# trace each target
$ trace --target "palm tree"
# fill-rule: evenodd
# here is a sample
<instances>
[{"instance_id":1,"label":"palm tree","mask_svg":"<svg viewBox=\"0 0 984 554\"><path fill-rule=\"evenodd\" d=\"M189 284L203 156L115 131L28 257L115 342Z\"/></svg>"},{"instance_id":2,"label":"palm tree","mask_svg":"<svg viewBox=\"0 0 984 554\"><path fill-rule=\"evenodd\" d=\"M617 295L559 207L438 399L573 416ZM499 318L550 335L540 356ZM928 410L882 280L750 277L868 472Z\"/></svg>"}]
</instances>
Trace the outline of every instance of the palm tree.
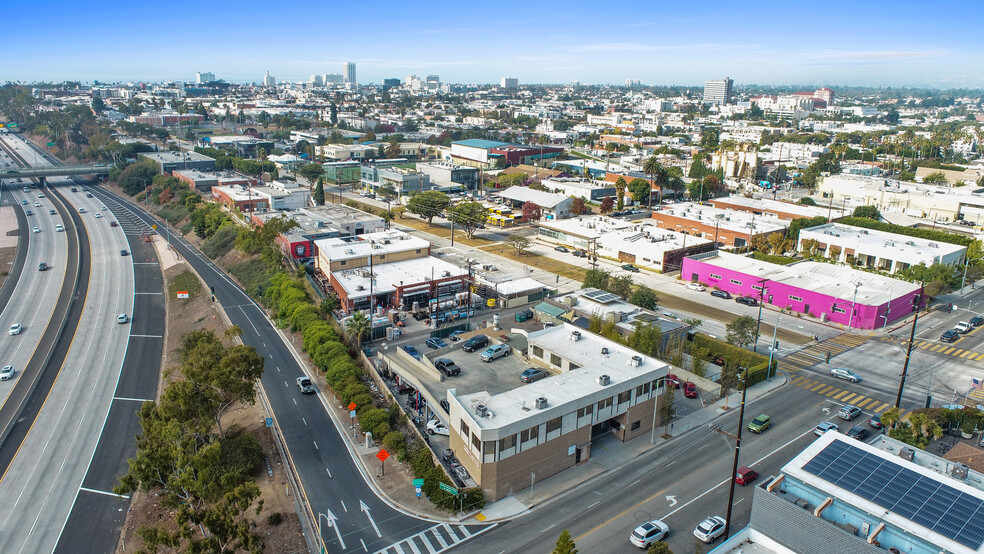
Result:
<instances>
[{"instance_id":1,"label":"palm tree","mask_svg":"<svg viewBox=\"0 0 984 554\"><path fill-rule=\"evenodd\" d=\"M883 425L890 428L894 428L900 419L901 411L899 408L893 407L886 410L882 413L880 419Z\"/></svg>"},{"instance_id":2,"label":"palm tree","mask_svg":"<svg viewBox=\"0 0 984 554\"><path fill-rule=\"evenodd\" d=\"M617 210L621 211L624 207L624 197L627 184L623 178L619 177L616 181L614 185L616 190L617 204Z\"/></svg>"},{"instance_id":3,"label":"palm tree","mask_svg":"<svg viewBox=\"0 0 984 554\"><path fill-rule=\"evenodd\" d=\"M652 188L653 182L656 175L665 173L665 170L659 160L656 156L652 156L647 159L643 166L643 171L649 178L651 190ZM652 195L650 190L650 208L652 204Z\"/></svg>"},{"instance_id":4,"label":"palm tree","mask_svg":"<svg viewBox=\"0 0 984 554\"><path fill-rule=\"evenodd\" d=\"M357 342L357 346L361 351L361 345L362 337L370 332L371 320L364 312L358 311L349 318L345 325L346 331L351 335L355 337Z\"/></svg>"}]
</instances>

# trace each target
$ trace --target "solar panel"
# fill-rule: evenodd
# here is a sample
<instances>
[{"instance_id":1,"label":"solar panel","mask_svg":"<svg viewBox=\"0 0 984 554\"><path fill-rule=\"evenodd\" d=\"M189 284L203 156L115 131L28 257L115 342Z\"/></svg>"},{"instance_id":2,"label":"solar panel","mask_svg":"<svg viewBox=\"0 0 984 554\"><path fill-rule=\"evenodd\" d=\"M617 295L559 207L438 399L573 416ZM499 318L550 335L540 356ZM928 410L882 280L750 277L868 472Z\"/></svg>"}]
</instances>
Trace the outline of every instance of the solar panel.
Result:
<instances>
[{"instance_id":1,"label":"solar panel","mask_svg":"<svg viewBox=\"0 0 984 554\"><path fill-rule=\"evenodd\" d=\"M984 500L963 492L934 478L922 475L896 462L888 460L837 439L802 466L804 470L931 530L973 549L978 550L984 542Z\"/></svg>"},{"instance_id":2,"label":"solar panel","mask_svg":"<svg viewBox=\"0 0 984 554\"><path fill-rule=\"evenodd\" d=\"M619 296L609 292L601 290L592 290L583 294L583 296L599 303L605 304L620 300Z\"/></svg>"}]
</instances>

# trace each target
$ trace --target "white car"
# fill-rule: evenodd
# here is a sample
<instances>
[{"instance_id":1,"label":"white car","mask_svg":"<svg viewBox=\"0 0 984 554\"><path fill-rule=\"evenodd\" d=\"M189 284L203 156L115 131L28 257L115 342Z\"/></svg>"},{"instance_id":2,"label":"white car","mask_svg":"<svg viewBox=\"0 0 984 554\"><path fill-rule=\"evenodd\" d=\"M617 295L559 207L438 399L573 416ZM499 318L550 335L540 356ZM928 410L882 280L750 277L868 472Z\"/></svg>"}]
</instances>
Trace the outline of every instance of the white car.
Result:
<instances>
[{"instance_id":1,"label":"white car","mask_svg":"<svg viewBox=\"0 0 984 554\"><path fill-rule=\"evenodd\" d=\"M96 213L94 217L97 218L101 218L103 217L101 213Z\"/></svg>"},{"instance_id":2,"label":"white car","mask_svg":"<svg viewBox=\"0 0 984 554\"><path fill-rule=\"evenodd\" d=\"M86 211L84 207L81 207L78 209L79 213L86 213Z\"/></svg>"},{"instance_id":3,"label":"white car","mask_svg":"<svg viewBox=\"0 0 984 554\"><path fill-rule=\"evenodd\" d=\"M101 206L100 209L105 211L106 209L107 211L107 207L105 206Z\"/></svg>"},{"instance_id":4,"label":"white car","mask_svg":"<svg viewBox=\"0 0 984 554\"><path fill-rule=\"evenodd\" d=\"M653 520L645 523L636 528L630 535L629 539L632 544L640 548L648 548L650 544L664 539L668 536L669 528L665 523L659 520Z\"/></svg>"},{"instance_id":5,"label":"white car","mask_svg":"<svg viewBox=\"0 0 984 554\"><path fill-rule=\"evenodd\" d=\"M33 234L34 233L40 233L40 228L36 226L32 229Z\"/></svg>"},{"instance_id":6,"label":"white car","mask_svg":"<svg viewBox=\"0 0 984 554\"><path fill-rule=\"evenodd\" d=\"M128 322L128 318L127 314L123 313L119 314L117 320L118 324L124 324Z\"/></svg>"},{"instance_id":7,"label":"white car","mask_svg":"<svg viewBox=\"0 0 984 554\"><path fill-rule=\"evenodd\" d=\"M4 381L12 379L15 373L13 367L8 365L0 369L0 381Z\"/></svg>"},{"instance_id":8,"label":"white car","mask_svg":"<svg viewBox=\"0 0 984 554\"><path fill-rule=\"evenodd\" d=\"M12 325L11 325L8 332L11 336L20 334L22 330L22 326L20 323L16 323Z\"/></svg>"},{"instance_id":9,"label":"white car","mask_svg":"<svg viewBox=\"0 0 984 554\"><path fill-rule=\"evenodd\" d=\"M827 432L832 431L836 433L839 429L838 425L827 421L825 421L818 424L813 432L817 436L821 436Z\"/></svg>"},{"instance_id":10,"label":"white car","mask_svg":"<svg viewBox=\"0 0 984 554\"><path fill-rule=\"evenodd\" d=\"M34 204L35 207L40 207L41 205L41 203L37 201L35 201Z\"/></svg>"},{"instance_id":11,"label":"white car","mask_svg":"<svg viewBox=\"0 0 984 554\"><path fill-rule=\"evenodd\" d=\"M717 516L709 516L696 527L693 533L696 538L706 543L711 543L717 538L723 534L726 526L726 522L724 518Z\"/></svg>"},{"instance_id":12,"label":"white car","mask_svg":"<svg viewBox=\"0 0 984 554\"><path fill-rule=\"evenodd\" d=\"M426 430L429 435L433 435L437 434L440 435L449 436L449 432L447 428L444 424L437 420L432 419L427 423Z\"/></svg>"},{"instance_id":13,"label":"white car","mask_svg":"<svg viewBox=\"0 0 984 554\"><path fill-rule=\"evenodd\" d=\"M703 292L706 290L701 284L692 282L686 285L686 288L692 290L699 292Z\"/></svg>"},{"instance_id":14,"label":"white car","mask_svg":"<svg viewBox=\"0 0 984 554\"><path fill-rule=\"evenodd\" d=\"M62 232L64 231L64 227L60 224L57 224L56 227L56 232Z\"/></svg>"}]
</instances>

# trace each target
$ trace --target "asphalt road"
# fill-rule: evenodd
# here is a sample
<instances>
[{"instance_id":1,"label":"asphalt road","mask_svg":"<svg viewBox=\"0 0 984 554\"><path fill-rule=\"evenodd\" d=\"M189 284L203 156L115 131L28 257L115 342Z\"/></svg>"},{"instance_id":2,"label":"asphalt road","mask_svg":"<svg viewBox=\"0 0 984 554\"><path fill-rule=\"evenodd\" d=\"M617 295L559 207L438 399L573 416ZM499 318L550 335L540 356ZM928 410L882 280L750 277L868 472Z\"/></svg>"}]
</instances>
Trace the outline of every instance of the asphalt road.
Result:
<instances>
[{"instance_id":1,"label":"asphalt road","mask_svg":"<svg viewBox=\"0 0 984 554\"><path fill-rule=\"evenodd\" d=\"M292 345L288 345L266 317L265 313L228 277L207 258L182 239L171 235L171 244L184 259L188 261L209 286L214 286L217 300L223 307L232 323L243 328L242 341L254 347L267 361L261 384L273 408L273 417L284 438L315 517L322 523L322 536L329 552L373 552L411 540L424 552L420 537L424 536L435 548L440 549L440 540L450 545L467 540L489 526L482 525L446 525L404 513L376 495L340 434L346 432L344 424L329 417L324 394L301 395L295 384L295 378L305 374L295 358ZM99 190L98 197L122 203L147 224L155 220L140 208L104 190ZM404 551L413 551L409 546L403 546Z\"/></svg>"},{"instance_id":2,"label":"asphalt road","mask_svg":"<svg viewBox=\"0 0 984 554\"><path fill-rule=\"evenodd\" d=\"M8 187L5 182L0 181L0 206L11 206L16 219L18 228L16 252L7 276L0 288L0 319L5 310L23 271L29 247L28 236L26 232L28 219L23 210L15 207L22 204L12 195L13 187ZM9 328L9 325L4 325L3 320L0 320L0 329Z\"/></svg>"}]
</instances>

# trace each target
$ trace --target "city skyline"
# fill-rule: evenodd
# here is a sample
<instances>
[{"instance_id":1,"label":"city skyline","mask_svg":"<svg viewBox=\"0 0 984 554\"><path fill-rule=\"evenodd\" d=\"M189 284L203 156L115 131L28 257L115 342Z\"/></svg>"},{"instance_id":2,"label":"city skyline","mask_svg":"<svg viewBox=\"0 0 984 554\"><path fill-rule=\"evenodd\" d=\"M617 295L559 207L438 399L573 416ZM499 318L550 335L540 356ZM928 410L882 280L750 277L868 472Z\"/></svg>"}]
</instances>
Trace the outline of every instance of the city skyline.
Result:
<instances>
[{"instance_id":1,"label":"city skyline","mask_svg":"<svg viewBox=\"0 0 984 554\"><path fill-rule=\"evenodd\" d=\"M731 76L737 84L773 84L959 87L984 87L984 74L975 71L984 60L982 40L976 33L955 33L950 29L957 14L965 29L984 18L971 2L950 2L946 10L936 9L913 16L923 5L909 2L855 4L842 1L827 2L825 8L791 19L786 3L766 1L750 9L712 1L700 12L686 6L623 1L601 11L586 2L567 3L563 8L523 4L521 17L509 8L488 14L478 6L453 4L455 9L412 10L399 3L382 2L370 16L371 25L345 25L344 20L365 21L365 11L341 12L306 0L291 6L305 16L290 22L287 41L277 27L260 34L250 32L270 7L251 0L236 4L236 8L180 1L162 7L136 4L124 12L93 10L92 5L56 0L44 16L26 4L9 6L6 48L4 81L194 81L196 72L207 71L228 82L260 82L267 69L281 81L306 81L311 74L339 73L346 61L357 64L360 83L379 83L385 78L435 74L450 83L497 83L504 74L518 78L520 83L624 84L626 79L639 79L643 84L699 86L707 80ZM167 25L168 14L200 20L196 25ZM159 24L161 36L154 40L147 25ZM44 26L44 41L35 32Z\"/></svg>"}]
</instances>

